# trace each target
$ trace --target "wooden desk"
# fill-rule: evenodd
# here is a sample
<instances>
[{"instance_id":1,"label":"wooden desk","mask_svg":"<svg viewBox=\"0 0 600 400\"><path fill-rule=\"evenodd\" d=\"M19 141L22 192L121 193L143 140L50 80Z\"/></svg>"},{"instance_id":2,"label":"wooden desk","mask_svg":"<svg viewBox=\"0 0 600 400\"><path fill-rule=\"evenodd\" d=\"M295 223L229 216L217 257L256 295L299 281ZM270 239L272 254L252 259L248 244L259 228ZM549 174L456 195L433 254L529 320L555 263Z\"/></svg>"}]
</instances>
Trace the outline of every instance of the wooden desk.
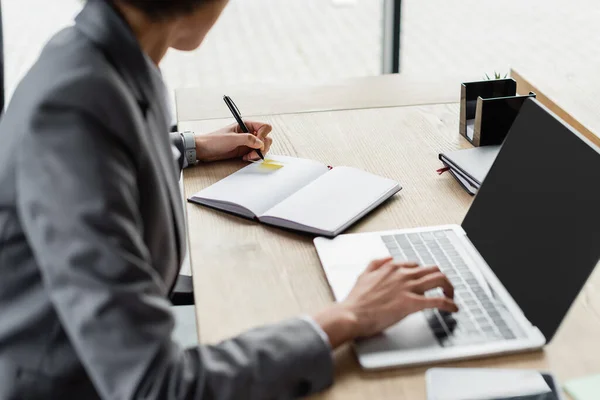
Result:
<instances>
[{"instance_id":1,"label":"wooden desk","mask_svg":"<svg viewBox=\"0 0 600 400\"><path fill-rule=\"evenodd\" d=\"M542 66L535 68L521 66L511 70L511 75L517 82L519 93L535 92L541 102L594 143L600 146L600 80L597 75L596 65L590 64L584 69L573 69L565 68L559 69Z\"/></svg>"},{"instance_id":2,"label":"wooden desk","mask_svg":"<svg viewBox=\"0 0 600 400\"><path fill-rule=\"evenodd\" d=\"M232 97L245 117L251 117L282 114L351 109L359 109L428 104L454 103L460 101L460 86L457 82L465 81L463 77L434 77L428 80L416 79L402 75L381 75L348 79L324 86L265 85L210 89L189 88L176 90L177 115L178 121L185 121L226 118L230 118L231 114L222 99L224 93Z\"/></svg>"},{"instance_id":3,"label":"wooden desk","mask_svg":"<svg viewBox=\"0 0 600 400\"><path fill-rule=\"evenodd\" d=\"M449 175L438 176L435 171L440 165L436 158L439 152L467 146L458 134L458 103L275 115L262 118L274 125L274 153L311 158L334 165L351 165L398 180L404 186L404 190L351 229L356 232L461 222L472 200ZM239 333L249 328L301 314L313 313L333 300L310 237L283 231L188 203L189 234L199 330L202 343L213 343ZM453 366L538 368L555 372L561 381L600 371L600 272L596 271L579 298L553 342L544 351L449 364ZM424 367L389 370L384 372L361 372L351 348L345 347L336 352L336 382L333 388L315 398L348 400L357 399L425 399ZM191 195L242 167L242 162L222 162L185 170L185 195ZM208 131L229 123L229 119L183 122L181 128Z\"/></svg>"}]
</instances>

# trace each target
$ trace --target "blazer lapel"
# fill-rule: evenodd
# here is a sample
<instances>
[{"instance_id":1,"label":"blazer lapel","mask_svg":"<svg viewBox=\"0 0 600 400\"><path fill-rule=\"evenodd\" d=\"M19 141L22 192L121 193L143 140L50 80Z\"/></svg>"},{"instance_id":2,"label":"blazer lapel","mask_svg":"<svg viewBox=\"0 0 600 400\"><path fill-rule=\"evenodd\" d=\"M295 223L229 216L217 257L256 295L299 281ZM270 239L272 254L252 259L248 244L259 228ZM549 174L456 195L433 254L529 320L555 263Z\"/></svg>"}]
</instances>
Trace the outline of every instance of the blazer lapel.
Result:
<instances>
[{"instance_id":1,"label":"blazer lapel","mask_svg":"<svg viewBox=\"0 0 600 400\"><path fill-rule=\"evenodd\" d=\"M109 61L116 69L130 88L137 101L141 111L145 118L148 130L148 140L154 142L147 148L153 153L152 157L160 163L161 174L166 185L174 222L177 257L181 266L185 252L185 224L181 197L178 184L178 178L179 168L172 155L169 133L170 121L167 121L160 98L164 93L157 84L163 85L162 81L157 82L148 62L128 24L116 10L104 0L88 0L87 4L76 19L76 27L101 49Z\"/></svg>"}]
</instances>

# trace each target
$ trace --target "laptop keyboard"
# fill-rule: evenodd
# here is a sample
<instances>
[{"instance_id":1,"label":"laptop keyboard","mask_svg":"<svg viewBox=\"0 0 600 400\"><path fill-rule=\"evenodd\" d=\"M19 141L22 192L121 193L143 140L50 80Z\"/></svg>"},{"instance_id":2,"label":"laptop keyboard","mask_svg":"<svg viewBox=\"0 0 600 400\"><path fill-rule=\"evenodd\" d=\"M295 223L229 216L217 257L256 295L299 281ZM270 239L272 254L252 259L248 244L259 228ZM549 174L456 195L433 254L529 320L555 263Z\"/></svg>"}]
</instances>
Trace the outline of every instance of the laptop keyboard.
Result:
<instances>
[{"instance_id":1,"label":"laptop keyboard","mask_svg":"<svg viewBox=\"0 0 600 400\"><path fill-rule=\"evenodd\" d=\"M451 230L381 236L394 261L416 261L425 266L437 265L448 278L455 288L455 299L460 311L452 314L432 309L424 311L430 327L441 345L445 347L456 345L473 344L498 340L514 339L515 335L506 323L497 309L466 264L450 239L452 236L457 237L455 232ZM425 292L426 297L443 296L441 287Z\"/></svg>"}]
</instances>

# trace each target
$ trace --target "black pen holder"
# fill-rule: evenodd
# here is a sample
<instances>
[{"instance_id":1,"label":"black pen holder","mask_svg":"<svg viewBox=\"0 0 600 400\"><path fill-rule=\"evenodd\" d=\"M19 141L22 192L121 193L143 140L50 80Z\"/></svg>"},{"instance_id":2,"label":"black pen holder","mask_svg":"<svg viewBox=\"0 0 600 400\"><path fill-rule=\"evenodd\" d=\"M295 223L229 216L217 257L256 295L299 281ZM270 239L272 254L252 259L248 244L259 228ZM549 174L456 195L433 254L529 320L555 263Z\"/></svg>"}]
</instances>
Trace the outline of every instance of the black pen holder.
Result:
<instances>
[{"instance_id":1,"label":"black pen holder","mask_svg":"<svg viewBox=\"0 0 600 400\"><path fill-rule=\"evenodd\" d=\"M517 85L513 78L463 83L461 87L461 100L459 133L476 147L501 144L508 133L525 99L529 97L536 97L532 91L527 95L520 96L516 94Z\"/></svg>"}]
</instances>

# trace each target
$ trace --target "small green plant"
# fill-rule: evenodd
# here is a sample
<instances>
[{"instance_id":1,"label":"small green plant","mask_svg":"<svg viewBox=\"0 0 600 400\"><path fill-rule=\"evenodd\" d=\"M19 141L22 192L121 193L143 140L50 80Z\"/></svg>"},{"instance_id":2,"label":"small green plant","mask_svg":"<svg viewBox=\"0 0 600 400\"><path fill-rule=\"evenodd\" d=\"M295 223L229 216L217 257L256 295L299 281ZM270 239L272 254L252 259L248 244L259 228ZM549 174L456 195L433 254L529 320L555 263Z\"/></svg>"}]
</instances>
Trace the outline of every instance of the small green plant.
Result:
<instances>
[{"instance_id":1,"label":"small green plant","mask_svg":"<svg viewBox=\"0 0 600 400\"><path fill-rule=\"evenodd\" d=\"M490 77L486 72L485 77L487 80L498 79L504 79L508 77L508 73L504 74L504 76L502 76L502 74L498 72L494 71L493 78L490 78Z\"/></svg>"}]
</instances>

